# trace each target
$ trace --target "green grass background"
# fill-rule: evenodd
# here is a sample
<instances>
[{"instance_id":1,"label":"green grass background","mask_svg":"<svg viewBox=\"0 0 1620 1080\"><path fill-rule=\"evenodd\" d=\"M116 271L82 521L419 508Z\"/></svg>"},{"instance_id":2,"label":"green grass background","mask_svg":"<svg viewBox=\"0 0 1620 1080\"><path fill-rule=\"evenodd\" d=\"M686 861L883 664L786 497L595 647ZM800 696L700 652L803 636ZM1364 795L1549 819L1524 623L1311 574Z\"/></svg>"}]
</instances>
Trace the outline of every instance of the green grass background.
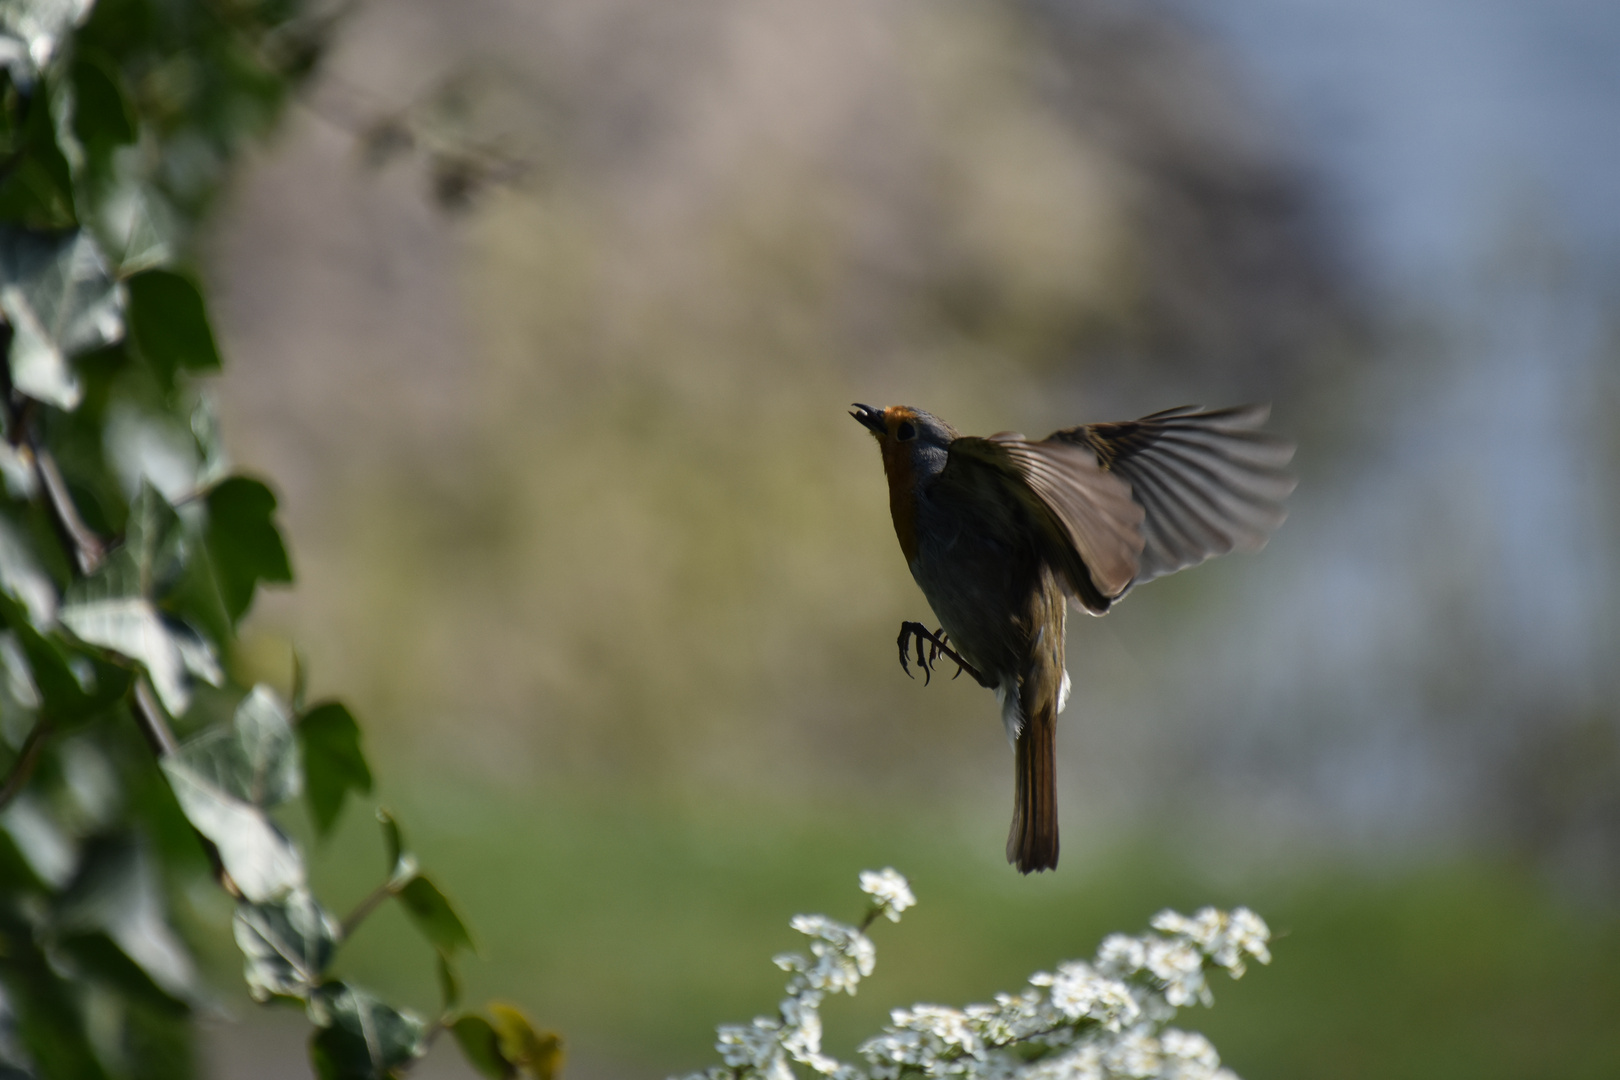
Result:
<instances>
[{"instance_id":1,"label":"green grass background","mask_svg":"<svg viewBox=\"0 0 1620 1080\"><path fill-rule=\"evenodd\" d=\"M1057 873L1020 879L1000 859L1000 822L854 808L716 804L559 791L522 793L421 777L391 801L424 865L453 894L483 953L463 964L469 1002L509 998L567 1037L575 1076L666 1076L713 1063L713 1026L773 1011L785 978L769 957L802 941L786 924L799 911L857 919L864 908L855 877L862 868L894 865L909 876L920 903L899 923L874 926L879 964L856 998L832 1000L825 1009L828 1049L844 1055L881 1025L890 1008L926 1001L960 1005L1019 988L1030 973L1091 953L1106 932L1142 930L1156 910L1247 904L1265 916L1274 931L1274 961L1235 982L1215 977L1216 1008L1185 1010L1179 1025L1209 1035L1230 1067L1246 1078L1609 1078L1620 1074L1620 919L1608 908L1561 896L1511 863L1463 861L1369 874L1340 869L1195 869L1149 838L1066 859ZM437 1005L430 953L393 906L383 908L343 950L339 970L432 1012ZM356 901L382 876L382 847L366 809L351 807L339 835L317 855L316 885L335 904ZM234 962L223 941L213 959L224 971Z\"/></svg>"}]
</instances>

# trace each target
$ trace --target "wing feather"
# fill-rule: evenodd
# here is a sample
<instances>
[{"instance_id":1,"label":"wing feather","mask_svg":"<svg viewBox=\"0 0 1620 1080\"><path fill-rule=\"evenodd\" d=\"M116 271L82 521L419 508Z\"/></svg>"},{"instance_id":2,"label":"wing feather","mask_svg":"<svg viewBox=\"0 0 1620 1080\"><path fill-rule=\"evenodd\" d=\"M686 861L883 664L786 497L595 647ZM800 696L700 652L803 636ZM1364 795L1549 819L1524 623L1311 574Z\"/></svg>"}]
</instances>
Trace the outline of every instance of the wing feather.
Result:
<instances>
[{"instance_id":1,"label":"wing feather","mask_svg":"<svg viewBox=\"0 0 1620 1080\"><path fill-rule=\"evenodd\" d=\"M1043 556L1060 571L1067 592L1088 609L1099 613L1136 578L1142 545L1143 508L1132 499L1128 484L1100 467L1094 454L1085 448L1060 442L1032 443L1013 433L984 438L958 438L950 444L948 463L940 481L961 482L952 472L993 469L1026 509L1037 526Z\"/></svg>"},{"instance_id":2,"label":"wing feather","mask_svg":"<svg viewBox=\"0 0 1620 1080\"><path fill-rule=\"evenodd\" d=\"M1088 425L1056 432L1044 443L1083 446L1094 452L1101 468L1127 482L1146 515L1141 527L1143 546L1135 582L1149 580L1235 549L1258 550L1287 514L1281 504L1297 483L1286 467L1294 453L1293 443L1260 431L1270 412L1266 405L1249 405L1210 411L1191 405L1163 411L1131 422Z\"/></svg>"}]
</instances>

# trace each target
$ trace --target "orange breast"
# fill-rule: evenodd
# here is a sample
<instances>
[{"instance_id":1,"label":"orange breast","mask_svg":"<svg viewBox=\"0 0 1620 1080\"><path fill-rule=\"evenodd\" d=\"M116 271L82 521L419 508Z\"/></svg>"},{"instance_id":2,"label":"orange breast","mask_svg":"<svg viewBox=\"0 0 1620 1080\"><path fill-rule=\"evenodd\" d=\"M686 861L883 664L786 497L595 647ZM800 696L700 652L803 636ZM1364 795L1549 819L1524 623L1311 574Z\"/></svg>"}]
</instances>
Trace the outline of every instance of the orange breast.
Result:
<instances>
[{"instance_id":1,"label":"orange breast","mask_svg":"<svg viewBox=\"0 0 1620 1080\"><path fill-rule=\"evenodd\" d=\"M909 448L900 444L891 437L883 441L883 463L889 487L891 516L902 551L909 565L917 557L916 506L912 460Z\"/></svg>"}]
</instances>

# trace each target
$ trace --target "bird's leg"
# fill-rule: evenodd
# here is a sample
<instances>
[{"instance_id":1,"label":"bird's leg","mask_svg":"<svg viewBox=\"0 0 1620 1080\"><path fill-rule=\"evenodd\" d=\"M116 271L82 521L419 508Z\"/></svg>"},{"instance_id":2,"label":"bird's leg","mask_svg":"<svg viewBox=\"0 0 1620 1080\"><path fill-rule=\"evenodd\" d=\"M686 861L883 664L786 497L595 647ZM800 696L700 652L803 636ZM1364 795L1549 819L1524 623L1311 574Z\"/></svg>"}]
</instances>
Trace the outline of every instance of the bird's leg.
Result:
<instances>
[{"instance_id":1,"label":"bird's leg","mask_svg":"<svg viewBox=\"0 0 1620 1080\"><path fill-rule=\"evenodd\" d=\"M922 624L914 622L903 622L897 643L903 670L912 678L908 663L908 646L915 642L918 664L925 672L925 686L930 681L931 663L942 654L959 665L958 675L965 670L983 685L985 681L978 671L947 644L948 639L943 630L931 632ZM930 643L929 651L924 653L923 640Z\"/></svg>"}]
</instances>

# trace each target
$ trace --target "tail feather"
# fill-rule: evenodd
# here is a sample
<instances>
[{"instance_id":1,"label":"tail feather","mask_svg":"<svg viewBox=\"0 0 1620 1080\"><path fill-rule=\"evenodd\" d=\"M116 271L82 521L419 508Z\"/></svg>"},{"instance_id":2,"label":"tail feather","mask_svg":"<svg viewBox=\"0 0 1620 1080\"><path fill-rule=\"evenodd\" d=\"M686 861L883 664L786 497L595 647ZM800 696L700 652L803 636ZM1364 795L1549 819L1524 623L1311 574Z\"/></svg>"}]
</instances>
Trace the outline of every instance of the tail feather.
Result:
<instances>
[{"instance_id":1,"label":"tail feather","mask_svg":"<svg viewBox=\"0 0 1620 1080\"><path fill-rule=\"evenodd\" d=\"M1057 702L1046 695L1043 700L1031 702L1015 744L1016 784L1014 815L1007 845L1007 858L1022 874L1057 868L1059 852L1059 839L1056 797L1055 742Z\"/></svg>"}]
</instances>

